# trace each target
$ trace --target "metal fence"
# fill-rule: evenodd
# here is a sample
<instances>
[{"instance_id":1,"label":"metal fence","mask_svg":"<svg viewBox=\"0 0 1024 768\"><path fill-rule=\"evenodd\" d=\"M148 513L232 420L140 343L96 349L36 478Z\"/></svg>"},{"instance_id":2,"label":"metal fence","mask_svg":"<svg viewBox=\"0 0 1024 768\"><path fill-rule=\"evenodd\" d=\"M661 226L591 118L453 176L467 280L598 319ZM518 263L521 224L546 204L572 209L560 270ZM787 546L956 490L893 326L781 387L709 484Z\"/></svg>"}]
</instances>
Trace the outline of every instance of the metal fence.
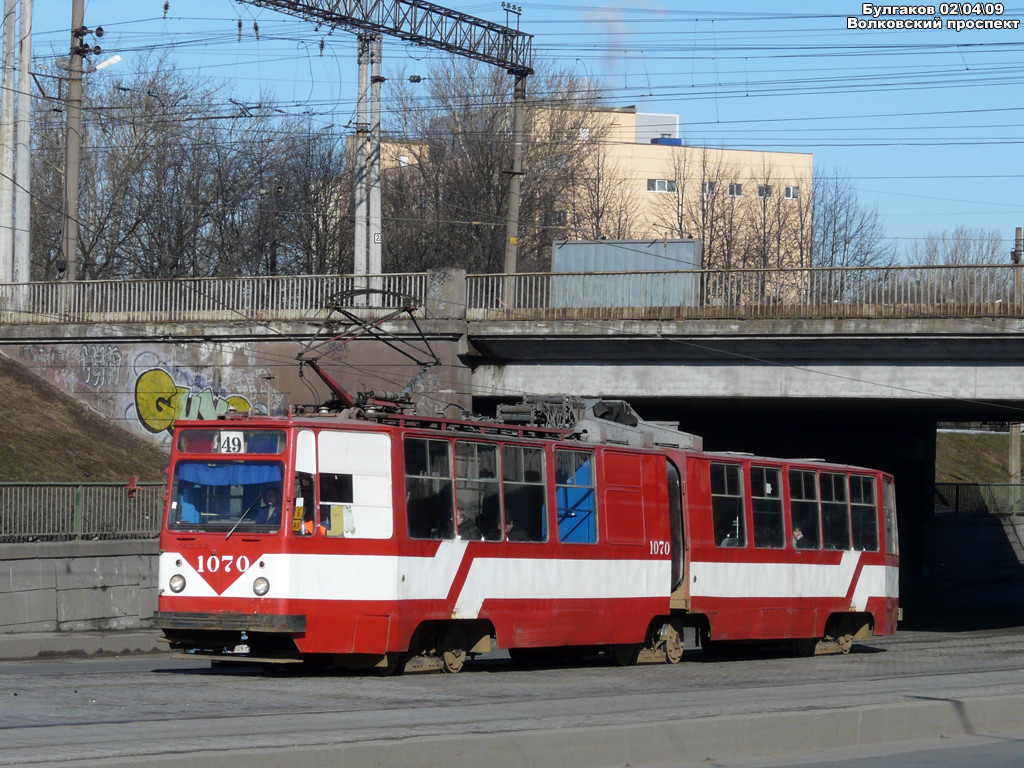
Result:
<instances>
[{"instance_id":1,"label":"metal fence","mask_svg":"<svg viewBox=\"0 0 1024 768\"><path fill-rule=\"evenodd\" d=\"M468 316L472 320L559 319L801 318L835 318L984 317L1021 316L1024 308L1019 283L1020 268L1009 265L957 267L903 267L831 269L754 269L613 273L542 273L510 275L476 275L468 277Z\"/></svg>"},{"instance_id":2,"label":"metal fence","mask_svg":"<svg viewBox=\"0 0 1024 768\"><path fill-rule=\"evenodd\" d=\"M425 298L427 274L389 274L369 276L317 275L159 280L116 280L14 284L0 285L0 324L126 323L131 322L222 322L312 320L321 319L327 308L340 302L370 316L403 307L402 295L411 296L420 306ZM391 293L378 297L359 295L358 289L373 288Z\"/></svg>"},{"instance_id":3,"label":"metal fence","mask_svg":"<svg viewBox=\"0 0 1024 768\"><path fill-rule=\"evenodd\" d=\"M657 272L551 273L468 275L467 280L467 320L560 319L811 318L1024 317L1019 265L987 265L950 267L821 268L708 270ZM345 306L369 318L400 307L407 295L421 307L427 296L428 275L421 273L364 276L317 275L161 280L120 280L0 285L0 324L42 325L67 323L316 321L344 295ZM374 288L389 292L380 298L357 294L360 288Z\"/></svg>"},{"instance_id":4,"label":"metal fence","mask_svg":"<svg viewBox=\"0 0 1024 768\"><path fill-rule=\"evenodd\" d=\"M155 538L159 534L163 510L164 485L160 483L140 483L134 497L129 497L125 483L0 483L0 542L59 541L82 539L134 539Z\"/></svg>"},{"instance_id":5,"label":"metal fence","mask_svg":"<svg viewBox=\"0 0 1024 768\"><path fill-rule=\"evenodd\" d=\"M970 516L1011 515L1024 514L1024 484L980 484L958 483L935 483L935 514L940 515Z\"/></svg>"}]
</instances>

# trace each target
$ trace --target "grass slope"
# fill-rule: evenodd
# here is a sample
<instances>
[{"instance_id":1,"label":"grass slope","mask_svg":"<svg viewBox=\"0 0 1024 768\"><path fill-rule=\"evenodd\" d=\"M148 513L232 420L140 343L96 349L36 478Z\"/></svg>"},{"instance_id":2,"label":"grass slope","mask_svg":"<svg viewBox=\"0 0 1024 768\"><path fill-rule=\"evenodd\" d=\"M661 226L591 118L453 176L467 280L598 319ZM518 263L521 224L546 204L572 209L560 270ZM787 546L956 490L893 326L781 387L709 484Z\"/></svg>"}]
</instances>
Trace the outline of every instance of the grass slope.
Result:
<instances>
[{"instance_id":1,"label":"grass slope","mask_svg":"<svg viewBox=\"0 0 1024 768\"><path fill-rule=\"evenodd\" d=\"M1008 433L988 432L955 432L941 431L937 434L935 482L989 483L1008 483L1008 458L1009 438Z\"/></svg>"},{"instance_id":2,"label":"grass slope","mask_svg":"<svg viewBox=\"0 0 1024 768\"><path fill-rule=\"evenodd\" d=\"M0 481L44 482L49 481L126 481L134 475L145 481L163 481L169 457L162 449L129 433L28 371L24 366L0 355Z\"/></svg>"}]
</instances>

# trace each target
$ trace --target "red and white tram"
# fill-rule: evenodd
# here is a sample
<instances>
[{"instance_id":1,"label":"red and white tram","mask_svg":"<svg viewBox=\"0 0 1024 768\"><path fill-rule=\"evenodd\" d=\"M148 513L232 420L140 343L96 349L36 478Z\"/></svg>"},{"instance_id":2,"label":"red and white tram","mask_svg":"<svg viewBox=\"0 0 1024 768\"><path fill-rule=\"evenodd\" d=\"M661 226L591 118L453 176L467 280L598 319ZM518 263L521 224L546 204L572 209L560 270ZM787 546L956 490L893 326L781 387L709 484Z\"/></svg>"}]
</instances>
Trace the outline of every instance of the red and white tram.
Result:
<instances>
[{"instance_id":1,"label":"red and white tram","mask_svg":"<svg viewBox=\"0 0 1024 768\"><path fill-rule=\"evenodd\" d=\"M467 657L496 645L523 659L542 649L607 648L619 662L681 659L684 627L694 627L707 650L729 641L792 641L801 653L848 651L853 639L895 632L898 608L898 556L893 478L884 472L811 460L784 460L701 451L700 439L598 401L589 404L571 429L496 422L421 418L369 407L338 413L180 422L175 429L159 567L159 610L155 619L173 648L202 656L270 661L322 659L348 665L459 670Z\"/></svg>"}]
</instances>

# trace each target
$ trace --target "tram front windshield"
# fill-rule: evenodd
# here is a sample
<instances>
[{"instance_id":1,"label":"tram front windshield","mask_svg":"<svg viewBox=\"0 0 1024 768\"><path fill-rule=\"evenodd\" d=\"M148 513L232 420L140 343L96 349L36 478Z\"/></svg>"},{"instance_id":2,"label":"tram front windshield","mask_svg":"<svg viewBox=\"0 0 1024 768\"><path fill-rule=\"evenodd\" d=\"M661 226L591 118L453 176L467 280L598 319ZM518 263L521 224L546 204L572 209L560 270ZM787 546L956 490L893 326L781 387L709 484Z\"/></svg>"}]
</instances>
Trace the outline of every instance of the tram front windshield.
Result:
<instances>
[{"instance_id":1,"label":"tram front windshield","mask_svg":"<svg viewBox=\"0 0 1024 768\"><path fill-rule=\"evenodd\" d=\"M229 532L237 526L239 530L270 532L279 530L283 517L281 506L284 470L282 463L271 461L213 461L181 460L176 464L167 527L173 530Z\"/></svg>"}]
</instances>

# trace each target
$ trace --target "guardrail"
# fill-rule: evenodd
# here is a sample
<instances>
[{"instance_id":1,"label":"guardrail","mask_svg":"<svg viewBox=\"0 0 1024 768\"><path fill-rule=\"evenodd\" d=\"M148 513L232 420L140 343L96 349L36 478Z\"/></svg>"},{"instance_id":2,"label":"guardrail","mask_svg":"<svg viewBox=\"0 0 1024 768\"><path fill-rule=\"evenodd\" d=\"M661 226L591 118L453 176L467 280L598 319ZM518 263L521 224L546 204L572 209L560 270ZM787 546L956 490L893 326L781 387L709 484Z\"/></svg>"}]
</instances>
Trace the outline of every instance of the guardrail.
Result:
<instances>
[{"instance_id":1,"label":"guardrail","mask_svg":"<svg viewBox=\"0 0 1024 768\"><path fill-rule=\"evenodd\" d=\"M466 279L466 317L470 320L561 319L664 319L996 317L1024 317L1020 265L976 266L706 270L658 272L542 273L469 275ZM429 281L426 272L364 276L319 275L161 280L92 281L0 285L0 324L43 325L74 323L210 323L296 321L317 321L346 294L343 306L369 319L401 307L401 296L410 296L420 307L426 299ZM366 286L392 292L379 298L350 293Z\"/></svg>"},{"instance_id":2,"label":"guardrail","mask_svg":"<svg viewBox=\"0 0 1024 768\"><path fill-rule=\"evenodd\" d=\"M934 511L938 515L975 516L999 515L1003 516L1024 514L1024 484L982 484L960 483L935 483L935 502Z\"/></svg>"},{"instance_id":3,"label":"guardrail","mask_svg":"<svg viewBox=\"0 0 1024 768\"><path fill-rule=\"evenodd\" d=\"M0 542L55 541L82 539L138 539L155 538L159 534L163 510L164 483L140 483L134 497L129 497L125 483L0 483Z\"/></svg>"},{"instance_id":4,"label":"guardrail","mask_svg":"<svg viewBox=\"0 0 1024 768\"><path fill-rule=\"evenodd\" d=\"M427 281L426 273L363 276L343 275L315 275L157 280L113 280L14 284L0 285L0 324L39 325L75 323L250 322L323 319L327 307L342 304L369 316L401 308L402 302L396 294L411 296L420 305L425 298ZM392 293L382 296L350 295L362 288L372 288Z\"/></svg>"},{"instance_id":5,"label":"guardrail","mask_svg":"<svg viewBox=\"0 0 1024 768\"><path fill-rule=\"evenodd\" d=\"M901 267L833 269L750 269L659 272L543 273L509 275L475 275L468 278L468 319L473 320L554 319L805 318L835 318L984 317L1021 316L1024 308L1019 280L1020 268L1009 264L959 267Z\"/></svg>"}]
</instances>

